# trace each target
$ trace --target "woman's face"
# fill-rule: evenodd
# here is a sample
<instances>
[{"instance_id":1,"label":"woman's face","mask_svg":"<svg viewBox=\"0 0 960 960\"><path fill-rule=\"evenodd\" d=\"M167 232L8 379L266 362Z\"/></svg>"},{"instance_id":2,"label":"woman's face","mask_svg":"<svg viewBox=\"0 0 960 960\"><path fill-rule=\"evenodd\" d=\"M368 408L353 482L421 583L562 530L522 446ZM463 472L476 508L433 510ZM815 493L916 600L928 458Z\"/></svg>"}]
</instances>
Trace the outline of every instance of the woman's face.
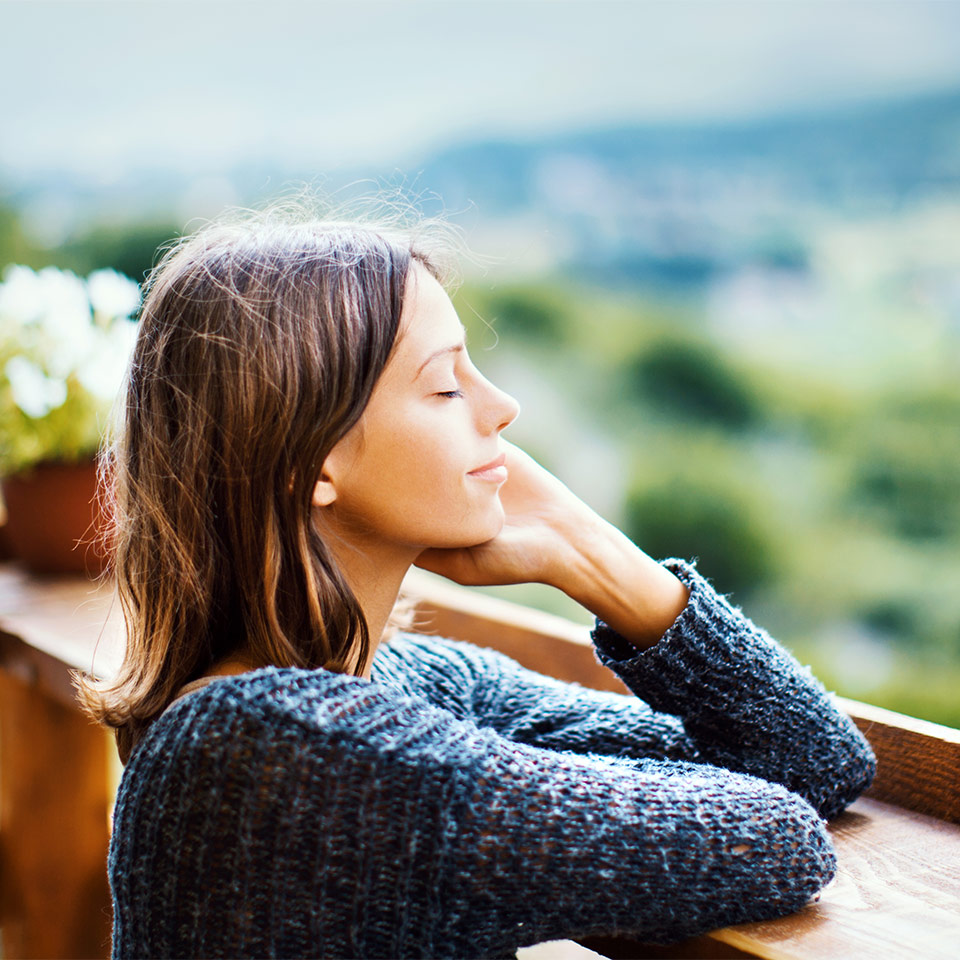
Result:
<instances>
[{"instance_id":1,"label":"woman's face","mask_svg":"<svg viewBox=\"0 0 960 960\"><path fill-rule=\"evenodd\" d=\"M469 360L459 317L441 285L427 270L415 262L408 279L398 341L360 420L328 455L313 500L343 536L418 551L428 547L462 547L484 542L498 535L505 518L498 494L507 472L503 466L482 470L501 457L499 434L520 412L516 401L486 380Z\"/></svg>"}]
</instances>

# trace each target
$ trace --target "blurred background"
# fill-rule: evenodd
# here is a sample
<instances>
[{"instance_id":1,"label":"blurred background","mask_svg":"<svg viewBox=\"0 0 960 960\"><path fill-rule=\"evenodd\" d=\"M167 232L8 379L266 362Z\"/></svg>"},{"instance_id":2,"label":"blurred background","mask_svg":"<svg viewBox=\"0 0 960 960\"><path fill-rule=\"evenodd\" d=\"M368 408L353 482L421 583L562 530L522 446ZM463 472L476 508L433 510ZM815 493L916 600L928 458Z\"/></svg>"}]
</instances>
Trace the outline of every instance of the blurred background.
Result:
<instances>
[{"instance_id":1,"label":"blurred background","mask_svg":"<svg viewBox=\"0 0 960 960\"><path fill-rule=\"evenodd\" d=\"M305 182L338 198L388 189L461 225L474 252L455 297L478 367L521 401L523 412L510 434L651 555L699 557L700 569L839 693L960 727L960 4L951 2L734 2L560 2L556 0L429 2L2 2L0 6L0 265L57 266L83 274L109 266L141 282L158 245L230 205L257 205ZM553 590L529 585L498 592L579 619L587 615Z\"/></svg>"}]
</instances>

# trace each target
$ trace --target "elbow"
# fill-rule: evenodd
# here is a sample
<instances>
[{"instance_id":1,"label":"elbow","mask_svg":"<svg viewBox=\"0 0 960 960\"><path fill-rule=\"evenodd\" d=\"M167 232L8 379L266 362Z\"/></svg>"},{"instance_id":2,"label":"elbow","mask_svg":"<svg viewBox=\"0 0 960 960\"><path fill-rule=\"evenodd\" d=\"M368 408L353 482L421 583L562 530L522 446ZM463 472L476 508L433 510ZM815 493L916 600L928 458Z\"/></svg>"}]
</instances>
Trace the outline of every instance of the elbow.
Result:
<instances>
[{"instance_id":1,"label":"elbow","mask_svg":"<svg viewBox=\"0 0 960 960\"><path fill-rule=\"evenodd\" d=\"M737 923L762 921L787 915L802 909L835 877L837 870L836 854L824 822L803 798L779 786L767 784L762 794L756 795L736 813L731 810L724 819L724 840L703 879L703 887L711 893L700 906L699 915L692 915L689 901L681 902L683 915L689 923L682 931L678 928L670 931L674 939Z\"/></svg>"},{"instance_id":2,"label":"elbow","mask_svg":"<svg viewBox=\"0 0 960 960\"><path fill-rule=\"evenodd\" d=\"M759 886L767 885L767 889L756 898L755 906L763 911L774 905L777 915L793 912L801 908L836 877L837 866L836 854L824 820L800 797L787 795L774 808L767 829L766 842L758 852L756 874Z\"/></svg>"},{"instance_id":3,"label":"elbow","mask_svg":"<svg viewBox=\"0 0 960 960\"><path fill-rule=\"evenodd\" d=\"M849 721L850 733L836 742L834 750L830 751L832 761L823 765L821 774L803 790L798 790L825 820L839 814L871 785L875 776L877 764L874 752L859 730Z\"/></svg>"},{"instance_id":4,"label":"elbow","mask_svg":"<svg viewBox=\"0 0 960 960\"><path fill-rule=\"evenodd\" d=\"M763 841L747 853L741 854L751 866L749 877L741 880L742 899L740 904L743 914L736 922L762 920L788 915L804 908L835 878L837 871L836 853L824 821L801 797L787 794L772 805Z\"/></svg>"},{"instance_id":5,"label":"elbow","mask_svg":"<svg viewBox=\"0 0 960 960\"><path fill-rule=\"evenodd\" d=\"M863 747L839 769L832 786L815 806L822 817L828 819L841 813L847 806L858 798L872 783L876 773L876 758L868 744L864 740Z\"/></svg>"}]
</instances>

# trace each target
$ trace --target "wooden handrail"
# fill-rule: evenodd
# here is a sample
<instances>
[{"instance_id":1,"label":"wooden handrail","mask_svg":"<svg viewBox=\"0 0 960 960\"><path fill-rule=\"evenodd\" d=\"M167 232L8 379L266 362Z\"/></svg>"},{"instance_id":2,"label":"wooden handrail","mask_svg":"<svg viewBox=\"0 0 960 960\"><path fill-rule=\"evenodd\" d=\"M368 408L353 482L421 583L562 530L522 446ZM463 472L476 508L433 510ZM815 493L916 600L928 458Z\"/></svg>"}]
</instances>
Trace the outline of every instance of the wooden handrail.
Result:
<instances>
[{"instance_id":1,"label":"wooden handrail","mask_svg":"<svg viewBox=\"0 0 960 960\"><path fill-rule=\"evenodd\" d=\"M960 823L960 730L838 696L839 705L851 716L870 743L878 759L878 774L866 795L891 804L956 824Z\"/></svg>"},{"instance_id":2,"label":"wooden handrail","mask_svg":"<svg viewBox=\"0 0 960 960\"><path fill-rule=\"evenodd\" d=\"M38 581L9 564L0 564L0 918L5 956L94 956L108 953L109 902L105 884L105 858L112 787L106 772L107 736L78 714L69 679L70 669L81 668L105 675L115 669L122 649L122 625L109 585L97 586L75 578ZM765 957L771 960L834 960L864 956L877 960L914 956L952 958L957 930L956 906L960 899L960 821L957 793L960 782L960 732L847 699L838 699L868 737L878 757L878 776L870 791L830 824L840 860L840 876L814 905L781 920L730 927L676 945L657 947L620 938L597 938L583 943L608 957ZM626 692L619 680L596 661L587 628L413 571L404 585L415 607L416 629L497 648L531 669L586 686ZM62 879L50 886L51 871Z\"/></svg>"}]
</instances>

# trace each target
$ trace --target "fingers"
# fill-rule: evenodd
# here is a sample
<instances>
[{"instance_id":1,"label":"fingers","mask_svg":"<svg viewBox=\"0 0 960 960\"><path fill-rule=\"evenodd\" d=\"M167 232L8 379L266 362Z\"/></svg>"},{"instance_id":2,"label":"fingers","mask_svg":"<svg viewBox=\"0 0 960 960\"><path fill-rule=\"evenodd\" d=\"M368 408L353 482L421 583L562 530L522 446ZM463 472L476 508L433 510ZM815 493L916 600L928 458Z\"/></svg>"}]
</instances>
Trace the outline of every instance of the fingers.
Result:
<instances>
[{"instance_id":1,"label":"fingers","mask_svg":"<svg viewBox=\"0 0 960 960\"><path fill-rule=\"evenodd\" d=\"M414 565L421 569L443 576L458 583L467 584L471 582L468 572L472 565L466 559L462 550L430 548L421 553L415 560Z\"/></svg>"}]
</instances>

